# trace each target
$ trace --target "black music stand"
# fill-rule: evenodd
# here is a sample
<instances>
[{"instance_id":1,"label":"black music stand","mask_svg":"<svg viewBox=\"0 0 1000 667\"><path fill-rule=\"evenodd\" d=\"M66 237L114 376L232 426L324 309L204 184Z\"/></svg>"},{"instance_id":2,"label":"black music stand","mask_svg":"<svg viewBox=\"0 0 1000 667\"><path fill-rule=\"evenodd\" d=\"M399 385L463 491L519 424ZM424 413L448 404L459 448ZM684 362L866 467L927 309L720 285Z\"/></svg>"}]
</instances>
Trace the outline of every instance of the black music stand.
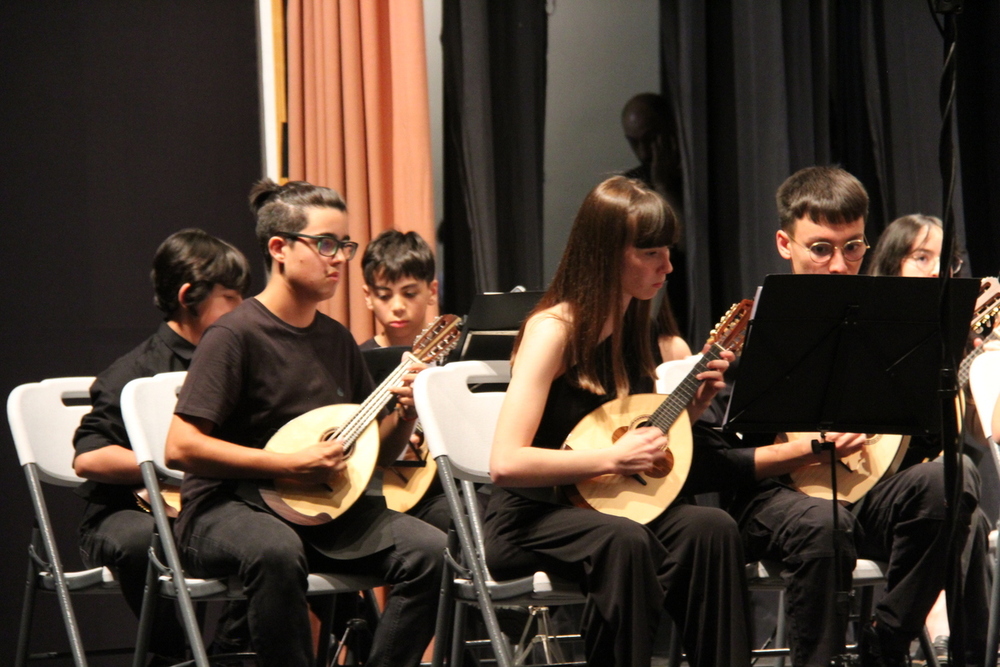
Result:
<instances>
[{"instance_id":1,"label":"black music stand","mask_svg":"<svg viewBox=\"0 0 1000 667\"><path fill-rule=\"evenodd\" d=\"M449 357L449 361L466 360L504 360L510 358L514 341L521 324L544 293L536 290L515 292L489 293L477 294L474 298L467 316L464 321L462 335L456 348Z\"/></svg>"},{"instance_id":2,"label":"black music stand","mask_svg":"<svg viewBox=\"0 0 1000 667\"><path fill-rule=\"evenodd\" d=\"M376 386L380 384L389 374L399 366L403 358L403 353L411 351L410 347L399 345L367 349L362 351L362 356Z\"/></svg>"},{"instance_id":3,"label":"black music stand","mask_svg":"<svg viewBox=\"0 0 1000 667\"><path fill-rule=\"evenodd\" d=\"M843 432L923 435L941 432L941 360L960 356L979 287L979 280L954 279L949 283L946 302L941 304L939 282L920 278L823 275L770 275L759 292L723 428L731 432ZM831 468L834 560L840 562L840 530L836 483L836 457L831 443L813 442L830 452ZM838 574L837 599L842 614L848 614L850 597ZM942 332L942 312L952 330ZM944 339L951 349L941 350Z\"/></svg>"},{"instance_id":4,"label":"black music stand","mask_svg":"<svg viewBox=\"0 0 1000 667\"><path fill-rule=\"evenodd\" d=\"M769 275L759 293L723 429L732 432L836 431L925 435L940 432L939 403L941 344L939 293L938 281L916 278L816 275ZM950 286L948 356L960 357L979 288L978 279L952 279Z\"/></svg>"}]
</instances>

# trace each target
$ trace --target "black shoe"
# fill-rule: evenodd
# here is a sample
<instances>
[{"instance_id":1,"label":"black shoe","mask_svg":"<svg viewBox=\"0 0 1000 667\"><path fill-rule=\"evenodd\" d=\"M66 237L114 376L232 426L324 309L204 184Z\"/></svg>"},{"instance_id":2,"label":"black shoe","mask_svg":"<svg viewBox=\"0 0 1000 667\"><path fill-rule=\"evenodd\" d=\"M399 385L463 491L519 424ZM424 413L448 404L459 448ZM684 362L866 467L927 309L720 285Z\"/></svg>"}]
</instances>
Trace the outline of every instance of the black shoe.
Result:
<instances>
[{"instance_id":1,"label":"black shoe","mask_svg":"<svg viewBox=\"0 0 1000 667\"><path fill-rule=\"evenodd\" d=\"M938 664L944 667L948 664L949 642L949 636L938 636L933 641L932 647Z\"/></svg>"},{"instance_id":2,"label":"black shoe","mask_svg":"<svg viewBox=\"0 0 1000 667\"><path fill-rule=\"evenodd\" d=\"M910 667L910 657L907 648L898 648L904 643L897 640L890 631L884 631L880 626L868 625L862 630L859 642L859 654L861 667ZM904 645L908 647L909 643L907 641Z\"/></svg>"}]
</instances>

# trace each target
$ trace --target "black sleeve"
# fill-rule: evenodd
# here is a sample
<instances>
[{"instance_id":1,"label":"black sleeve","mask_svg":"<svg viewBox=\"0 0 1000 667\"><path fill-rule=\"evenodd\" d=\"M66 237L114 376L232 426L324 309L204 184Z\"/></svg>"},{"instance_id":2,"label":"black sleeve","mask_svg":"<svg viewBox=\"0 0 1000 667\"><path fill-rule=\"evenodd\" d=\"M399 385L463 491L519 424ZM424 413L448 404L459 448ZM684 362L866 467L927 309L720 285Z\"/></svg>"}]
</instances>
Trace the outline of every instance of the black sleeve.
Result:
<instances>
[{"instance_id":1,"label":"black sleeve","mask_svg":"<svg viewBox=\"0 0 1000 667\"><path fill-rule=\"evenodd\" d=\"M243 345L236 334L228 328L216 325L206 330L194 354L186 379L179 396L175 414L207 419L216 425L221 425L232 412L239 399L243 381L244 365Z\"/></svg>"},{"instance_id":2,"label":"black sleeve","mask_svg":"<svg viewBox=\"0 0 1000 667\"><path fill-rule=\"evenodd\" d=\"M752 485L756 483L753 448L747 447L734 434L725 434L700 420L692 426L693 448L691 468L682 493L687 494L696 494L714 492L734 492Z\"/></svg>"},{"instance_id":3,"label":"black sleeve","mask_svg":"<svg viewBox=\"0 0 1000 667\"><path fill-rule=\"evenodd\" d=\"M120 399L125 384L132 379L113 366L97 377L90 390L93 409L84 416L74 436L75 455L97 450L110 445L118 445L131 449L122 417Z\"/></svg>"}]
</instances>

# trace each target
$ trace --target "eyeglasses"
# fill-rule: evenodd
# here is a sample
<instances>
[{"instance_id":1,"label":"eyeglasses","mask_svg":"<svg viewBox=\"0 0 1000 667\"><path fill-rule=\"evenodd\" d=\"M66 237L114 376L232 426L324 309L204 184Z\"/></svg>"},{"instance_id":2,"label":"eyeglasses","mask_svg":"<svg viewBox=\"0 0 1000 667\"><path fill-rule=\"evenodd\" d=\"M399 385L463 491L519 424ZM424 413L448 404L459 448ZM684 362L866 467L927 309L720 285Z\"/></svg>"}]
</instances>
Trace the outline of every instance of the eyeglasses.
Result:
<instances>
[{"instance_id":1,"label":"eyeglasses","mask_svg":"<svg viewBox=\"0 0 1000 667\"><path fill-rule=\"evenodd\" d=\"M926 251L918 250L906 256L904 260L912 263L918 270L926 275L930 275L934 272L940 270L940 257ZM955 258L950 265L950 275L957 275L961 269L964 263L961 258Z\"/></svg>"},{"instance_id":2,"label":"eyeglasses","mask_svg":"<svg viewBox=\"0 0 1000 667\"><path fill-rule=\"evenodd\" d=\"M798 242L789 235L789 239L793 242L808 250L810 258L815 262L821 264L826 264L832 259L837 249L841 250L844 260L850 262L861 261L869 247L866 239L860 239L850 240L840 246L835 245L825 241L818 241L807 246Z\"/></svg>"},{"instance_id":3,"label":"eyeglasses","mask_svg":"<svg viewBox=\"0 0 1000 667\"><path fill-rule=\"evenodd\" d=\"M299 239L304 238L316 240L316 249L319 255L326 257L334 257L338 252L343 251L344 256L347 261L351 260L355 255L359 244L356 242L338 239L333 236L324 236L285 232L277 232L275 235L290 239Z\"/></svg>"}]
</instances>

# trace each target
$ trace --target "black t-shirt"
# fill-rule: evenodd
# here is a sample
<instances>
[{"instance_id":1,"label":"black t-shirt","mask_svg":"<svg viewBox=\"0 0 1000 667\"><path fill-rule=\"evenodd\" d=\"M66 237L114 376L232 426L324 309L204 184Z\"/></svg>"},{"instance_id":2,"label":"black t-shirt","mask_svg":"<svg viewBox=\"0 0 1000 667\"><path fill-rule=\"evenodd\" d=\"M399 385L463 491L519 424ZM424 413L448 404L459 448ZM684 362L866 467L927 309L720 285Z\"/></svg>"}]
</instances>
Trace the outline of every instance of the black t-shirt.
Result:
<instances>
[{"instance_id":1,"label":"black t-shirt","mask_svg":"<svg viewBox=\"0 0 1000 667\"><path fill-rule=\"evenodd\" d=\"M185 371L190 364L196 346L174 332L165 321L155 333L138 346L117 360L97 377L91 387L92 411L84 416L74 436L75 455L97 450L110 445L117 445L131 449L121 413L121 396L124 386L133 379L152 376L162 372ZM86 519L105 508L135 508L136 503L131 489L126 486L89 481L79 487L77 493L92 503L86 514Z\"/></svg>"},{"instance_id":2,"label":"black t-shirt","mask_svg":"<svg viewBox=\"0 0 1000 667\"><path fill-rule=\"evenodd\" d=\"M274 433L292 419L315 408L338 403L361 403L374 387L352 335L344 326L319 312L311 325L302 329L283 322L254 297L220 319L205 332L195 354L175 410L176 414L206 419L215 424L212 436L247 447L263 448ZM216 502L219 493L263 508L256 483L243 480L222 480L187 474L182 485L182 510L175 529L183 541L188 526L204 503ZM338 532L343 539L310 539L317 548L335 550L352 540L345 524L356 523L347 518L378 510L364 497L342 517L326 526L339 525L339 531L328 531L324 525L314 530L298 530L304 534ZM370 553L392 543L377 539L359 548Z\"/></svg>"}]
</instances>

